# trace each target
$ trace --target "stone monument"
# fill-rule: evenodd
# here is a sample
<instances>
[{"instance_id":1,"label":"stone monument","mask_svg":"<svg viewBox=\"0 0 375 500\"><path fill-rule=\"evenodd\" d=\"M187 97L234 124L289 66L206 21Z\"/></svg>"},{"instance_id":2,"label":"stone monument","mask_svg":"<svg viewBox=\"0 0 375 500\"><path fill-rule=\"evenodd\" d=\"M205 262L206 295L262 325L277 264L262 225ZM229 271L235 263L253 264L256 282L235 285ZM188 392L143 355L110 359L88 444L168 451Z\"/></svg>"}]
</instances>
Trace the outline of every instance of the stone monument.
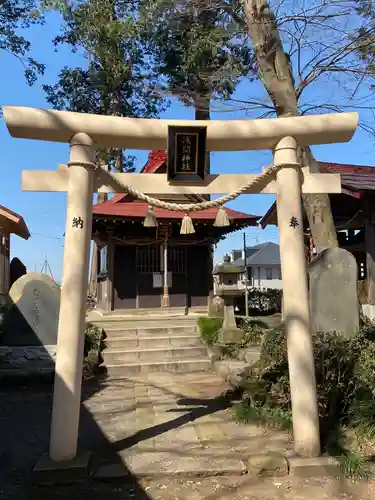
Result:
<instances>
[{"instance_id":1,"label":"stone monument","mask_svg":"<svg viewBox=\"0 0 375 500\"><path fill-rule=\"evenodd\" d=\"M353 255L346 250L339 248L332 248L324 250L313 259L309 266L309 292L312 326L313 330L326 332L335 331L349 338L355 335L359 327L359 306L357 288L357 264Z\"/></svg>"},{"instance_id":2,"label":"stone monument","mask_svg":"<svg viewBox=\"0 0 375 500\"><path fill-rule=\"evenodd\" d=\"M242 291L238 287L238 278L240 274L243 274L244 269L233 265L230 261L230 257L226 254L223 264L216 266L213 273L214 275L218 276L218 283L216 292L219 297L223 299L224 303L224 318L222 327L219 332L218 342L224 344L239 342L243 337L244 333L236 324L234 306L234 301L235 297L242 295Z\"/></svg>"},{"instance_id":3,"label":"stone monument","mask_svg":"<svg viewBox=\"0 0 375 500\"><path fill-rule=\"evenodd\" d=\"M21 370L24 374L48 368L53 369L56 353L57 333L60 303L60 287L47 275L40 273L28 273L19 278L12 286L9 293L11 303L10 308L4 319L0 341L0 360L1 372L12 370Z\"/></svg>"}]
</instances>

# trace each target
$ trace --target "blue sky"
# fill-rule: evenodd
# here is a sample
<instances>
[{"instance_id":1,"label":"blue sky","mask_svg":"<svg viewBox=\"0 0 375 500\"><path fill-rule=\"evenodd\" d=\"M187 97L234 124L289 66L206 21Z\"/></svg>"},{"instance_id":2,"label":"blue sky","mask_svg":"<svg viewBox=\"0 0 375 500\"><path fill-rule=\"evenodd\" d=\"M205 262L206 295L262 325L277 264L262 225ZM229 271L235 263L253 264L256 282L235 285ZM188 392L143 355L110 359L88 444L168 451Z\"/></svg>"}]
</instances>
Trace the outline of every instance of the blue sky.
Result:
<instances>
[{"instance_id":1,"label":"blue sky","mask_svg":"<svg viewBox=\"0 0 375 500\"><path fill-rule=\"evenodd\" d=\"M0 167L1 182L0 203L23 216L32 235L28 242L12 235L11 248L12 257L17 255L26 265L29 271L40 271L46 256L56 279L60 282L63 256L66 204L66 195L61 193L21 192L21 173L23 169L35 169L56 170L58 163L67 162L69 153L68 145L11 138L3 121L0 117L0 142L1 146ZM66 65L80 65L83 58L79 55L72 55L67 48L60 48L58 52L54 51L52 40L59 30L59 16L50 15L46 26L32 28L25 33L32 43L32 55L47 66L45 74L32 88L25 83L22 66L17 59L0 50L0 61L4 77L0 81L0 104L30 106L44 108L48 107L41 87L43 83L54 84L57 80L58 72ZM373 142L363 130L358 130L351 143L315 147L313 151L319 160L324 161L369 165L373 164ZM211 153L211 168L213 173L255 173L270 162L272 156L267 152L250 151L246 152ZM263 215L274 200L271 195L247 195L239 198L227 206L248 213ZM250 228L246 230L249 244L266 241L278 241L277 229L272 227L265 230ZM216 259L220 259L225 253L242 246L242 232L237 232L219 244L216 253ZM161 118L193 119L193 110L187 108L175 101L170 108L163 114ZM229 111L222 105L216 104L211 118L220 119L249 118L243 110ZM238 88L236 98L245 99L254 93L254 85L245 82ZM137 158L137 169L141 168L147 159L148 151L134 151ZM258 94L264 91L259 87L255 90Z\"/></svg>"}]
</instances>

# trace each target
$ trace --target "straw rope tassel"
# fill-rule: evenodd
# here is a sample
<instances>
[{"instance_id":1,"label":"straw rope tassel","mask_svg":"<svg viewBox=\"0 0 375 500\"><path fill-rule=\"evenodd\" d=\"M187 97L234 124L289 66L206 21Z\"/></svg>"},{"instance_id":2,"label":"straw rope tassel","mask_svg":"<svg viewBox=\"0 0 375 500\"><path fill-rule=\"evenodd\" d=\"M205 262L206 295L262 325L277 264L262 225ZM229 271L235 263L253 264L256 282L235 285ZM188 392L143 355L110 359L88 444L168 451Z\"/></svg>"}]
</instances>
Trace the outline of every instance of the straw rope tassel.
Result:
<instances>
[{"instance_id":1,"label":"straw rope tassel","mask_svg":"<svg viewBox=\"0 0 375 500\"><path fill-rule=\"evenodd\" d=\"M149 205L147 209L147 212L143 223L144 227L156 227L159 225L158 224L154 211L153 207Z\"/></svg>"},{"instance_id":2,"label":"straw rope tassel","mask_svg":"<svg viewBox=\"0 0 375 500\"><path fill-rule=\"evenodd\" d=\"M218 210L213 226L218 227L223 227L230 226L230 220L227 214L227 213L223 207L220 207Z\"/></svg>"},{"instance_id":3,"label":"straw rope tassel","mask_svg":"<svg viewBox=\"0 0 375 500\"><path fill-rule=\"evenodd\" d=\"M180 234L191 234L195 233L194 225L190 216L188 213L186 213L182 220Z\"/></svg>"}]
</instances>

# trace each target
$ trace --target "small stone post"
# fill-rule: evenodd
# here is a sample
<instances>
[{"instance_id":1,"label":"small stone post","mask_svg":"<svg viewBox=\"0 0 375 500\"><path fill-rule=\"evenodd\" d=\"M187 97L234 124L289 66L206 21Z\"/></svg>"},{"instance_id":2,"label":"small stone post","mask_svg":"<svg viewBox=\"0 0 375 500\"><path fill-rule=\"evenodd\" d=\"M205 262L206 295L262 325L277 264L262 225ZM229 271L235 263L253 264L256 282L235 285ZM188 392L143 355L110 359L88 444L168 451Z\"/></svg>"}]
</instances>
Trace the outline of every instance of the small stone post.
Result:
<instances>
[{"instance_id":1,"label":"small stone post","mask_svg":"<svg viewBox=\"0 0 375 500\"><path fill-rule=\"evenodd\" d=\"M92 166L86 165L79 165L79 162L95 162L95 154L91 138L83 133L78 133L71 139L69 179L62 283L55 374L50 446L50 457L52 461L57 462L73 460L76 456L77 450L81 392L86 304L88 282L90 246L92 225L92 209L94 178L94 170Z\"/></svg>"},{"instance_id":2,"label":"small stone post","mask_svg":"<svg viewBox=\"0 0 375 500\"><path fill-rule=\"evenodd\" d=\"M301 205L301 173L296 153L297 144L294 138L286 137L277 144L274 155L274 166L285 165L277 174L277 212L281 254L281 263L283 283L283 307L285 330L287 338L294 439L294 450L298 456L313 457L320 455L320 442L315 373L310 318L305 254L304 247L302 210Z\"/></svg>"},{"instance_id":3,"label":"small stone post","mask_svg":"<svg viewBox=\"0 0 375 500\"><path fill-rule=\"evenodd\" d=\"M242 295L242 291L238 287L238 278L243 272L243 268L234 266L230 261L229 255L225 255L223 264L216 266L213 274L218 276L219 282L217 289L217 294L224 300L224 316L222 328L219 330L218 337L218 342L224 344L231 343L235 343L242 340L244 334L243 330L237 327L236 323L234 307L234 298Z\"/></svg>"}]
</instances>

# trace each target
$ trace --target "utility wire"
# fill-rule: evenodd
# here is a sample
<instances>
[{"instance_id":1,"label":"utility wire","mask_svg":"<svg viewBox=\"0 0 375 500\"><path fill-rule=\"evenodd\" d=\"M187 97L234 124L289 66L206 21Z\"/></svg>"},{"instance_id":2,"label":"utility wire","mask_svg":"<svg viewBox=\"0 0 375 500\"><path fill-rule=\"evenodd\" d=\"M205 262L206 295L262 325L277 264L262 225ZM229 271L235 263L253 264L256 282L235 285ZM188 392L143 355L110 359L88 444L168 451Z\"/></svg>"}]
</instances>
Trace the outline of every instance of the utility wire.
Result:
<instances>
[{"instance_id":1,"label":"utility wire","mask_svg":"<svg viewBox=\"0 0 375 500\"><path fill-rule=\"evenodd\" d=\"M32 235L39 236L47 238L55 239L60 240L64 237L62 236L60 237L48 235L40 233L33 232L29 233Z\"/></svg>"}]
</instances>

